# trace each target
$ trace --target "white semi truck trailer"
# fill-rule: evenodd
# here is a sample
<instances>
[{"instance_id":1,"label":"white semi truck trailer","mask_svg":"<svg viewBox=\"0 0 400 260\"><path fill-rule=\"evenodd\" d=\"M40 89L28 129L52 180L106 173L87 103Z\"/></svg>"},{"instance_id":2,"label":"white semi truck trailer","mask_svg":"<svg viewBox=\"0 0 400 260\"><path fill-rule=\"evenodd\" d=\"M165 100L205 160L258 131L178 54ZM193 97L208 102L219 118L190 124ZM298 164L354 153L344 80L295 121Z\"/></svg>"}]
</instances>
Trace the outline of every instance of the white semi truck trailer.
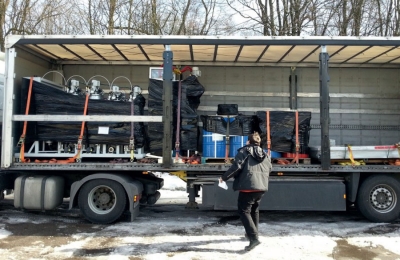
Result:
<instances>
[{"instance_id":1,"label":"white semi truck trailer","mask_svg":"<svg viewBox=\"0 0 400 260\"><path fill-rule=\"evenodd\" d=\"M198 36L117 36L13 35L6 38L5 61L6 65L3 101L0 190L14 190L14 206L21 209L47 211L58 207L64 198L69 198L70 208L79 207L84 217L91 222L105 224L117 221L125 211L130 211L132 222L139 212L139 204L155 204L164 181L155 176L153 172L167 172L178 175L187 181L188 207L197 208L197 196L202 192L202 204L217 209L235 209L236 193L218 188L216 179L230 167L235 151L230 148L241 146L233 140L254 130L254 118L259 119L256 127L264 136L263 146L274 155L269 189L261 206L263 210L343 211L354 205L370 221L389 222L398 220L400 212L400 164L399 157L400 127L400 38L348 37L220 37ZM188 76L195 76L204 88L200 101L192 110L195 114L194 149L179 149L179 136L184 137L183 124L187 119L181 111L186 89L180 87ZM281 121L268 120L275 114L289 115L291 124L286 129L293 145L289 150L279 150L280 142L273 138L283 132L273 130ZM158 73L154 69L161 69L161 91L159 100L154 100L150 78ZM122 136L116 129L123 124L131 134L122 141L104 143L102 139ZM148 147L135 144L137 126L143 127L143 133L149 137ZM142 114L134 114L133 103L138 94L147 101ZM232 106L237 112L217 115L218 107ZM308 115L309 123L300 129L297 115ZM252 119L246 132L239 118ZM153 154L156 134L160 137L157 144L161 149ZM229 128L239 127L241 133L229 133ZM223 130L217 130L212 127L214 123L222 124ZM181 73L186 66L197 69ZM87 140L95 136L100 137L89 144ZM50 95L58 92L56 100ZM112 110L106 107L113 101ZM154 103L162 109L154 110ZM178 105L173 103L177 94Z\"/></svg>"}]
</instances>

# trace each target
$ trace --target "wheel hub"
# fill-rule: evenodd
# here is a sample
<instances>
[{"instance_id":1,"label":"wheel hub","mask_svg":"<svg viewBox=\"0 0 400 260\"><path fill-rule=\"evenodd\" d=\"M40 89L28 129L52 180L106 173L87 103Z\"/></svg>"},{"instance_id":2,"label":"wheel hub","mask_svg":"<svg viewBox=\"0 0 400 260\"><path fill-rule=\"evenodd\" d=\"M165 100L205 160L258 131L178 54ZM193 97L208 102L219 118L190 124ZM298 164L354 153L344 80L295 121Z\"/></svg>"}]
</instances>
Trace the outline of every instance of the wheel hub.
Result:
<instances>
[{"instance_id":1,"label":"wheel hub","mask_svg":"<svg viewBox=\"0 0 400 260\"><path fill-rule=\"evenodd\" d=\"M376 210L382 213L388 212L391 211L394 207L396 203L395 202L395 197L394 199L395 194L391 187L384 185L381 185L377 186L373 189L372 190L370 194L370 200L372 205L375 209Z\"/></svg>"},{"instance_id":2,"label":"wheel hub","mask_svg":"<svg viewBox=\"0 0 400 260\"><path fill-rule=\"evenodd\" d=\"M98 199L101 205L102 204L107 204L110 200L110 195L106 193L102 193L98 198Z\"/></svg>"},{"instance_id":3,"label":"wheel hub","mask_svg":"<svg viewBox=\"0 0 400 260\"><path fill-rule=\"evenodd\" d=\"M94 188L93 188L91 192L89 194L88 199L89 207L90 207L92 211L96 212L98 214L106 214L112 211L116 204L116 196L114 192L110 187L104 186L98 186Z\"/></svg>"}]
</instances>

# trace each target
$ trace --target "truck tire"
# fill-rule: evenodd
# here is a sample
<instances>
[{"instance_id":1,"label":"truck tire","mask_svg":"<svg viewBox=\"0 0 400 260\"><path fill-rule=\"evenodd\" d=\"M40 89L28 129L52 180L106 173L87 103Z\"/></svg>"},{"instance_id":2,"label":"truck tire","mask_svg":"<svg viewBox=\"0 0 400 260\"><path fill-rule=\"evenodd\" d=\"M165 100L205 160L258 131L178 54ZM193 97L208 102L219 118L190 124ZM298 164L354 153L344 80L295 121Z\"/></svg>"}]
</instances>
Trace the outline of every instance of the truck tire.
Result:
<instances>
[{"instance_id":1,"label":"truck tire","mask_svg":"<svg viewBox=\"0 0 400 260\"><path fill-rule=\"evenodd\" d=\"M375 175L367 178L361 185L357 197L357 206L362 215L372 222L391 222L396 220L399 218L400 210L400 205L399 201L400 195L400 182L393 177L386 175Z\"/></svg>"},{"instance_id":2,"label":"truck tire","mask_svg":"<svg viewBox=\"0 0 400 260\"><path fill-rule=\"evenodd\" d=\"M114 222L119 219L126 209L127 200L125 191L122 185L115 181L104 179L98 179L89 181L83 185L79 193L78 200L78 204L81 211L85 218L91 222L97 224L108 224Z\"/></svg>"}]
</instances>

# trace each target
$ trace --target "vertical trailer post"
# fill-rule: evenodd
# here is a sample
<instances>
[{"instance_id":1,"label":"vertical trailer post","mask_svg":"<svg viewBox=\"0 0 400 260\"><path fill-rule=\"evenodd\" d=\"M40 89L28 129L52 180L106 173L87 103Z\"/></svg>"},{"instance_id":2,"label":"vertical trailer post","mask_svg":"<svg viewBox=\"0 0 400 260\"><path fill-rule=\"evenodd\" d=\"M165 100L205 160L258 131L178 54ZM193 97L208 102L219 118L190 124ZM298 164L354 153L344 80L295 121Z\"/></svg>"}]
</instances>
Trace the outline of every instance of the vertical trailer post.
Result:
<instances>
[{"instance_id":1,"label":"vertical trailer post","mask_svg":"<svg viewBox=\"0 0 400 260\"><path fill-rule=\"evenodd\" d=\"M5 54L6 67L5 68L5 78L4 89L3 96L4 94L3 105L3 117L2 132L3 136L2 140L1 167L4 168L9 168L12 162L14 145L13 140L13 124L12 117L14 112L14 108L13 104L14 100L14 90L15 70L14 72L16 52L14 48L7 48Z\"/></svg>"},{"instance_id":2,"label":"vertical trailer post","mask_svg":"<svg viewBox=\"0 0 400 260\"><path fill-rule=\"evenodd\" d=\"M163 119L163 128L164 132L163 137L163 164L165 168L171 167L172 163L172 153L171 155L172 147L172 117L173 93L172 89L173 71L173 53L171 50L170 45L166 45L163 54L164 65L163 66Z\"/></svg>"},{"instance_id":3,"label":"vertical trailer post","mask_svg":"<svg viewBox=\"0 0 400 260\"><path fill-rule=\"evenodd\" d=\"M292 110L296 110L297 108L297 84L296 67L291 67L290 82L290 109Z\"/></svg>"},{"instance_id":4,"label":"vertical trailer post","mask_svg":"<svg viewBox=\"0 0 400 260\"><path fill-rule=\"evenodd\" d=\"M323 170L328 170L330 167L330 151L329 128L330 121L329 114L329 92L328 81L329 83L328 67L329 55L326 50L326 46L321 46L321 52L319 57L320 87L320 113L321 135L321 165Z\"/></svg>"}]
</instances>

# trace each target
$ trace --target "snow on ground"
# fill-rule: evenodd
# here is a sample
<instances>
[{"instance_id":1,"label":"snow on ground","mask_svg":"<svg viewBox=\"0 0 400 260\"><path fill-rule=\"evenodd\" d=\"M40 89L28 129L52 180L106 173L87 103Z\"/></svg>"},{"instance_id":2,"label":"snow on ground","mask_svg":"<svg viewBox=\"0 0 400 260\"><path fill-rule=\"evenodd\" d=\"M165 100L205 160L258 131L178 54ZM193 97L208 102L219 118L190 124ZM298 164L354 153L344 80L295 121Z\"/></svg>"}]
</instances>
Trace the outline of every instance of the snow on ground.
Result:
<instances>
[{"instance_id":1,"label":"snow on ground","mask_svg":"<svg viewBox=\"0 0 400 260\"><path fill-rule=\"evenodd\" d=\"M12 232L10 232L6 230L5 231L5 226L4 224L0 224L0 239L3 239L12 234L10 233Z\"/></svg>"},{"instance_id":2,"label":"snow on ground","mask_svg":"<svg viewBox=\"0 0 400 260\"><path fill-rule=\"evenodd\" d=\"M162 203L141 209L141 213L134 222L123 221L110 225L95 225L85 222L80 215L74 219L60 216L34 216L17 211L14 217L12 209L9 217L0 216L0 254L3 259L112 259L179 260L194 259L198 260L205 259L315 259L400 259L400 223L385 224L368 222L358 215L334 214L326 213L262 212L259 227L261 244L249 253L243 250L248 243L244 238L244 230L234 211L217 212L210 210L188 211L183 208L187 200L186 183L175 176L164 174L159 174L164 180L164 187L161 191Z\"/></svg>"}]
</instances>

